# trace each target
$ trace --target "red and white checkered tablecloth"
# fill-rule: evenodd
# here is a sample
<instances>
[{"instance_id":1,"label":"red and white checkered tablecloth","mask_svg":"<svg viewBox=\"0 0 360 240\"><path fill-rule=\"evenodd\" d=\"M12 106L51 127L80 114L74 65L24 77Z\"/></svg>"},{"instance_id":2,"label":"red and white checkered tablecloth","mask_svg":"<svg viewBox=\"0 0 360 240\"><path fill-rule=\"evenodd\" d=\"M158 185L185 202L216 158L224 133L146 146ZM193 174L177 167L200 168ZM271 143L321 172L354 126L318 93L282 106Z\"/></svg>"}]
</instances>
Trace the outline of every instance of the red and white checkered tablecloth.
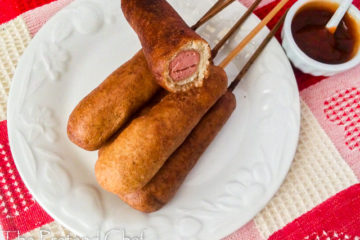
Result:
<instances>
[{"instance_id":1,"label":"red and white checkered tablecloth","mask_svg":"<svg viewBox=\"0 0 360 240\"><path fill-rule=\"evenodd\" d=\"M263 210L247 224L225 239L230 240L250 239L255 240L315 239L334 240L355 239L360 240L360 184L358 184L360 176L360 65L347 72L331 77L313 77L294 69L301 95L301 124L300 139L295 158L288 175L278 192ZM27 238L40 239L40 229L44 229L50 233L47 237L63 238L72 234L51 218L32 197L17 172L8 143L6 113L6 104L13 74L20 56L38 30L53 15L73 0L0 0L0 122L0 152L0 224L6 239L13 239L19 236ZM255 12L261 19L275 6L278 0L264 0ZM253 0L241 0L248 7ZM355 0L353 4L360 8L360 0ZM277 19L269 22L269 27L273 26ZM287 9L296 1L290 0Z\"/></svg>"}]
</instances>

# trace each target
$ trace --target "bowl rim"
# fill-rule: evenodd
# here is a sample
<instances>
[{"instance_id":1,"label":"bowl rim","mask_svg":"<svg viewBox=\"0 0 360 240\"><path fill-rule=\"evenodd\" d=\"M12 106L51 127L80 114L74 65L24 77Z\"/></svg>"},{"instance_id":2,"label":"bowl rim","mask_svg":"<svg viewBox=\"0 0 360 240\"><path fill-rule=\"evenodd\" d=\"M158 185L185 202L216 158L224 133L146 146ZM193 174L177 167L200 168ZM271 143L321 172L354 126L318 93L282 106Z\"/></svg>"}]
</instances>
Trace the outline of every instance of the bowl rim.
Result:
<instances>
[{"instance_id":1,"label":"bowl rim","mask_svg":"<svg viewBox=\"0 0 360 240\"><path fill-rule=\"evenodd\" d=\"M338 64L328 64L320 62L310 57L303 52L296 43L293 37L291 29L292 20L299 9L306 4L312 2L320 2L325 0L299 0L290 8L285 20L283 28L283 38L287 38L287 39L291 46L290 46L292 50L296 55L299 58L304 62L310 64L318 69L328 72L337 72L346 70L354 67L360 63L360 43L355 56L346 62ZM359 25L359 29L360 27L360 11L352 4L348 11L348 12L356 21ZM327 2L331 2L340 3L342 0L326 0ZM360 35L360 29L359 33Z\"/></svg>"}]
</instances>

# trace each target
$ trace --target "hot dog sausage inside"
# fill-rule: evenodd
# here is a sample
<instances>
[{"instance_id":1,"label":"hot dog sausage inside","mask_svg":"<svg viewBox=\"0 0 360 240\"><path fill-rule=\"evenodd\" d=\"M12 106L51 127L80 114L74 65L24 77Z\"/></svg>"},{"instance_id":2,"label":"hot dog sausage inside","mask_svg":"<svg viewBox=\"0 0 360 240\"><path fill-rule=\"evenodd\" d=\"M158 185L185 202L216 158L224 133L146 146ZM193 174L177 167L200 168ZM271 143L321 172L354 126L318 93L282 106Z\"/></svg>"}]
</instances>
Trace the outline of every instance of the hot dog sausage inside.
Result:
<instances>
[{"instance_id":1,"label":"hot dog sausage inside","mask_svg":"<svg viewBox=\"0 0 360 240\"><path fill-rule=\"evenodd\" d=\"M211 51L209 44L200 36L195 31L191 29L176 11L166 0L121 0L121 4L124 15L129 23L137 34L143 48L144 55L147 61L149 68L158 84L170 92L178 92L187 91L193 88L201 87L209 74L209 70Z\"/></svg>"},{"instance_id":2,"label":"hot dog sausage inside","mask_svg":"<svg viewBox=\"0 0 360 240\"><path fill-rule=\"evenodd\" d=\"M169 73L171 78L176 82L181 81L193 75L196 71L198 67L200 60L200 55L197 51L193 50L187 50L179 53L177 55L170 63L169 66Z\"/></svg>"}]
</instances>

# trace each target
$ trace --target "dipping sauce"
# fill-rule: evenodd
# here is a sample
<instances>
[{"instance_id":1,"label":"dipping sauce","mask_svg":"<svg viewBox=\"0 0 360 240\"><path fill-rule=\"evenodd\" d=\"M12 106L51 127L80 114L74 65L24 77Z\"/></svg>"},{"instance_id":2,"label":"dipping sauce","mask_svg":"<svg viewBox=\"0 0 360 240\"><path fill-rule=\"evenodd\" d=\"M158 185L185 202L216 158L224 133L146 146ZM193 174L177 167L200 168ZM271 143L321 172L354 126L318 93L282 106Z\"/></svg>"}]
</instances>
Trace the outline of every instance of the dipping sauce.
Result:
<instances>
[{"instance_id":1,"label":"dipping sauce","mask_svg":"<svg viewBox=\"0 0 360 240\"><path fill-rule=\"evenodd\" d=\"M308 3L298 10L292 22L291 28L294 39L299 48L307 55L311 58L320 62L328 64L337 64L346 62L352 58L357 52L359 43L359 25L357 21L347 13L342 20L334 34L330 33L325 27L327 23L338 7L338 3L332 3L325 1L317 1Z\"/></svg>"}]
</instances>

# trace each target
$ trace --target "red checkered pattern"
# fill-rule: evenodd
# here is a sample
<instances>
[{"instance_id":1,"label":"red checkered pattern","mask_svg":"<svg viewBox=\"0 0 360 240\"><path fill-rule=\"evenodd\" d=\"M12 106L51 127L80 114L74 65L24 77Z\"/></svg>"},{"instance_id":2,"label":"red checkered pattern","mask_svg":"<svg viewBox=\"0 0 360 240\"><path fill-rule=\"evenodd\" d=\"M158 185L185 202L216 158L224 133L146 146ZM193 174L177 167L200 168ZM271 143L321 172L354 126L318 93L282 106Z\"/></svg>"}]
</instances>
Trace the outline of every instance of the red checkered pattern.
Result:
<instances>
[{"instance_id":1,"label":"red checkered pattern","mask_svg":"<svg viewBox=\"0 0 360 240\"><path fill-rule=\"evenodd\" d=\"M327 200L288 224L270 236L269 240L299 240L303 239L310 240L360 240L360 184L355 184ZM15 239L17 236L42 226L54 220L35 202L21 180L13 161L9 146L5 120L0 125L0 229L6 231L14 231L8 239ZM354 84L344 86L338 83L334 89L346 89L337 91L333 96L326 89L315 108L320 111L316 118L330 125L336 125L341 137L343 127L345 132L341 147L347 151L352 149L350 156L346 156L349 160L352 156L355 160L350 166L357 166L358 155L360 148L360 98L359 87L348 88ZM70 0L0 0L0 23L5 22L25 12L22 16L32 37L41 26L57 11L70 2ZM327 77L314 77L294 69L300 92L313 86L317 86L323 82L328 81ZM264 240L254 222L250 221L244 228L238 230L236 234L227 239L239 239ZM274 1L257 9L255 13L262 19L280 0ZM268 25L271 29L284 11L297 1L289 0L286 6ZM353 4L359 8L360 0L354 0ZM43 7L31 11L27 11L39 6ZM280 41L280 31L276 36ZM248 0L239 0L243 2ZM357 75L355 81L358 81ZM52 4L44 5L51 2Z\"/></svg>"},{"instance_id":2,"label":"red checkered pattern","mask_svg":"<svg viewBox=\"0 0 360 240\"><path fill-rule=\"evenodd\" d=\"M22 234L33 229L53 221L53 220L34 200L28 190L25 186L16 168L10 149L8 140L6 121L0 122L0 220L1 230L6 231L15 231L10 234L8 239L16 238L18 234Z\"/></svg>"},{"instance_id":3,"label":"red checkered pattern","mask_svg":"<svg viewBox=\"0 0 360 240\"><path fill-rule=\"evenodd\" d=\"M324 112L327 118L328 119L338 125L344 126L345 134L345 142L350 150L360 150L360 89L353 87L338 92L324 101Z\"/></svg>"},{"instance_id":4,"label":"red checkered pattern","mask_svg":"<svg viewBox=\"0 0 360 240\"><path fill-rule=\"evenodd\" d=\"M35 203L32 197L22 181L17 171L10 152L10 148L7 142L6 145L0 144L0 218L8 218L12 217L17 216L22 212L26 211Z\"/></svg>"},{"instance_id":5,"label":"red checkered pattern","mask_svg":"<svg viewBox=\"0 0 360 240\"><path fill-rule=\"evenodd\" d=\"M41 6L50 2L55 1L53 0L15 0L17 1L11 0L0 0L0 24L8 21L27 11L37 7Z\"/></svg>"},{"instance_id":6,"label":"red checkered pattern","mask_svg":"<svg viewBox=\"0 0 360 240\"><path fill-rule=\"evenodd\" d=\"M304 240L360 240L360 237L355 236L355 237L342 232L330 231L323 231L319 233L314 233L309 236L305 237Z\"/></svg>"},{"instance_id":7,"label":"red checkered pattern","mask_svg":"<svg viewBox=\"0 0 360 240\"><path fill-rule=\"evenodd\" d=\"M288 224L282 229L274 233L268 240L298 240L302 239L317 240L360 240L360 227L359 223L360 209L360 184L356 184L330 198L308 212Z\"/></svg>"}]
</instances>

